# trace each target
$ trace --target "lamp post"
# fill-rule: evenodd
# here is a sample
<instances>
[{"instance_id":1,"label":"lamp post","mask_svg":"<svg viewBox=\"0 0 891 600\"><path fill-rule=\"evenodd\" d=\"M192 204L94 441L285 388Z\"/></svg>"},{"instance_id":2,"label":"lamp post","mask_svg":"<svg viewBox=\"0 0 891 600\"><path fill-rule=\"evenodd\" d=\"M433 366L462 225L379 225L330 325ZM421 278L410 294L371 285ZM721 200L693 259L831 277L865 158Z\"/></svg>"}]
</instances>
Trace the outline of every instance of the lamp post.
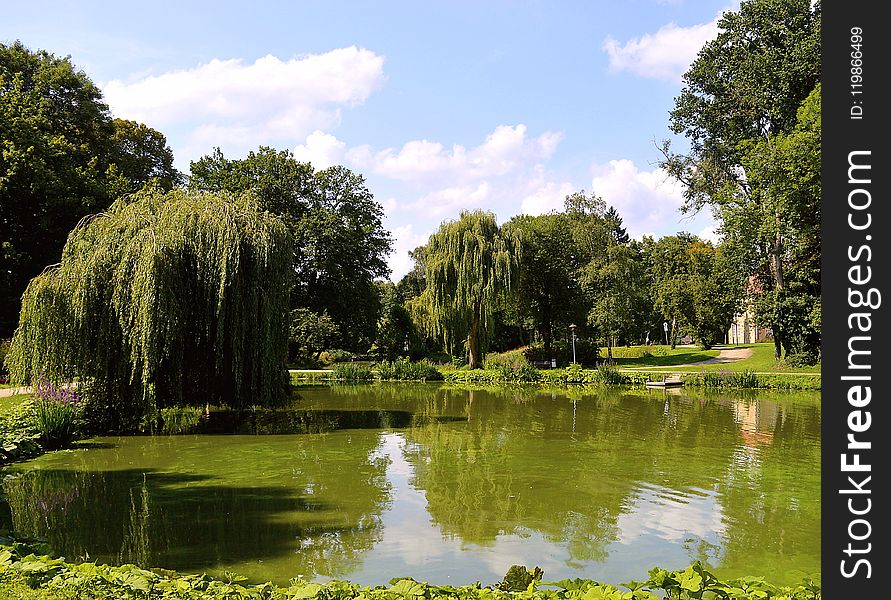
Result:
<instances>
[{"instance_id":1,"label":"lamp post","mask_svg":"<svg viewBox=\"0 0 891 600\"><path fill-rule=\"evenodd\" d=\"M572 337L573 362L573 364L576 364L576 347L575 343L576 337L576 325L572 323L569 327L571 331Z\"/></svg>"}]
</instances>

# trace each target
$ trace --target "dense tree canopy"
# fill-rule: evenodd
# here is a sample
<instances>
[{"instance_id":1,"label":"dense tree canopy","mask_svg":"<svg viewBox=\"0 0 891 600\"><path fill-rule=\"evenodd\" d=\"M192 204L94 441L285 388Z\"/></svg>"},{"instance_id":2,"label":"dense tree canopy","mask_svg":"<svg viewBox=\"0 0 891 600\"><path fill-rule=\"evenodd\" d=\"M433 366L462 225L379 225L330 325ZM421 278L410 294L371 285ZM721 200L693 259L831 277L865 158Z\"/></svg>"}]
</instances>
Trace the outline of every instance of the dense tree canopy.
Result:
<instances>
[{"instance_id":1,"label":"dense tree canopy","mask_svg":"<svg viewBox=\"0 0 891 600\"><path fill-rule=\"evenodd\" d=\"M612 347L619 339L643 341L651 322L652 305L647 267L638 243L619 243L611 236L611 241L601 256L589 262L583 270L581 276L582 285L590 299L590 308L587 319L607 347L608 358L612 359Z\"/></svg>"},{"instance_id":2,"label":"dense tree canopy","mask_svg":"<svg viewBox=\"0 0 891 600\"><path fill-rule=\"evenodd\" d=\"M293 265L295 280L291 304L293 308L306 308L318 314L327 313L338 328L332 343L348 350L366 351L374 339L380 299L373 281L390 273L384 258L390 252L391 238L382 225L383 210L373 197L361 176L339 166L317 171L309 164L298 162L290 152L261 147L258 152L250 152L245 159L226 159L219 149L191 164L190 188L197 190L239 192L251 191L257 196L262 208L280 216L287 225L293 237Z\"/></svg>"},{"instance_id":3,"label":"dense tree canopy","mask_svg":"<svg viewBox=\"0 0 891 600\"><path fill-rule=\"evenodd\" d=\"M492 213L480 211L469 212L463 211L457 220L444 222L430 238L424 250L423 257L426 269L426 288L421 297L427 309L428 325L431 331L442 338L448 349L461 339L465 339L469 368L480 367L480 357L485 351L493 323L492 316L500 303L504 301L516 284L520 253L520 241L510 232L501 230Z\"/></svg>"},{"instance_id":4,"label":"dense tree canopy","mask_svg":"<svg viewBox=\"0 0 891 600\"><path fill-rule=\"evenodd\" d=\"M537 216L519 215L504 225L505 230L513 232L522 241L523 251L519 274L516 298L519 314L528 318L541 337L546 355L550 355L555 331L567 331L570 324L584 322L585 308L585 297L579 283L578 272L582 265L582 257L576 245L573 229L581 224L568 213L551 213Z\"/></svg>"},{"instance_id":5,"label":"dense tree canopy","mask_svg":"<svg viewBox=\"0 0 891 600\"><path fill-rule=\"evenodd\" d=\"M282 399L288 386L286 369L288 297L291 279L290 234L280 219L262 210L251 197L146 191L118 201L104 212L84 220L71 234L65 246L61 263L32 280L24 296L21 318L7 362L13 377L20 382L45 377L54 381L78 378L88 399L93 424L105 430L132 430L157 413L157 409L168 405L218 403L236 407L269 404Z\"/></svg>"},{"instance_id":6,"label":"dense tree canopy","mask_svg":"<svg viewBox=\"0 0 891 600\"><path fill-rule=\"evenodd\" d=\"M43 51L33 52L18 42L8 45L0 44L0 226L0 338L9 335L17 322L21 295L30 279L48 265L57 262L67 235L81 217L105 208L120 195L138 189L152 177L174 184L176 175L163 136L147 127L131 122L114 123L98 87L66 58L60 58ZM147 171L135 158L155 165ZM141 138L152 141L150 145L136 141Z\"/></svg>"},{"instance_id":7,"label":"dense tree canopy","mask_svg":"<svg viewBox=\"0 0 891 600\"><path fill-rule=\"evenodd\" d=\"M113 122L114 126L113 143L113 161L122 172L127 176L130 186L127 192L134 192L151 182L164 190L170 190L183 183L183 176L173 166L173 154L163 134L145 125L135 121L115 118Z\"/></svg>"},{"instance_id":8,"label":"dense tree canopy","mask_svg":"<svg viewBox=\"0 0 891 600\"><path fill-rule=\"evenodd\" d=\"M734 315L741 307L746 281L745 270L737 253L727 244L715 246L688 233L680 233L674 236L666 236L656 241L646 237L643 246L651 275L653 304L670 325L669 338L673 347L682 330L689 334L704 347L708 348L723 340Z\"/></svg>"},{"instance_id":9,"label":"dense tree canopy","mask_svg":"<svg viewBox=\"0 0 891 600\"><path fill-rule=\"evenodd\" d=\"M726 235L747 240L754 263L750 270L768 274L762 280L762 306L773 330L778 359L784 346L787 353L816 352L820 342L812 336L797 336L792 333L810 326L804 320L792 319L786 304L800 259L813 264L819 220L795 227L796 215L813 214L820 197L813 186L775 162L779 154L792 150L786 137L802 127L798 110L819 84L821 73L821 3L808 0L750 0L742 2L738 12L727 12L719 22L719 35L704 46L684 77L685 86L671 115L672 130L687 136L691 146L689 154L673 153L666 143L663 167L686 184L687 210L696 210L708 204L714 208ZM808 314L819 312L813 292L814 276L808 282L812 301ZM819 164L819 147L809 146L809 162ZM810 257L794 253L804 237Z\"/></svg>"}]
</instances>

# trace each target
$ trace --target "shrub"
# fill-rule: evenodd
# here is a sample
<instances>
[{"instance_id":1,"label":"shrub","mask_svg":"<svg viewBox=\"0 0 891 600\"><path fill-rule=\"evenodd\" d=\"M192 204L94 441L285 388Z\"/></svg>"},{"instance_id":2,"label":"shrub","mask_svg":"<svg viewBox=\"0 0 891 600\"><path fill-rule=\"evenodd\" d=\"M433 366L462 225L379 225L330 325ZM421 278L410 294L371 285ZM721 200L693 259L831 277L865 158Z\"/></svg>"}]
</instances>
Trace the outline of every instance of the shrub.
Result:
<instances>
[{"instance_id":1,"label":"shrub","mask_svg":"<svg viewBox=\"0 0 891 600\"><path fill-rule=\"evenodd\" d=\"M609 385L616 385L624 383L625 379L621 373L614 367L609 365L601 365L596 368L597 376L601 383Z\"/></svg>"},{"instance_id":2,"label":"shrub","mask_svg":"<svg viewBox=\"0 0 891 600\"><path fill-rule=\"evenodd\" d=\"M543 344L537 343L523 349L524 356L529 362L542 361L550 361L552 357L557 359L558 366L570 365L573 361L572 341L559 340L552 343L552 350L550 354L545 352ZM576 339L576 362L583 365L595 366L600 358L599 348L597 344L585 339Z\"/></svg>"},{"instance_id":3,"label":"shrub","mask_svg":"<svg viewBox=\"0 0 891 600\"><path fill-rule=\"evenodd\" d=\"M34 404L35 412L35 423L42 442L49 449L61 448L68 445L76 439L79 427L81 398L75 390L58 387L45 380L40 380L37 385L35 393L36 400Z\"/></svg>"},{"instance_id":4,"label":"shrub","mask_svg":"<svg viewBox=\"0 0 891 600\"><path fill-rule=\"evenodd\" d=\"M5 360L9 350L11 340L5 339L0 339L0 383L9 383L9 371L5 364Z\"/></svg>"},{"instance_id":5,"label":"shrub","mask_svg":"<svg viewBox=\"0 0 891 600\"><path fill-rule=\"evenodd\" d=\"M494 370L499 374L500 381L519 382L534 382L539 381L541 377L539 370L527 363L516 367L506 363L498 365Z\"/></svg>"},{"instance_id":6,"label":"shrub","mask_svg":"<svg viewBox=\"0 0 891 600\"><path fill-rule=\"evenodd\" d=\"M43 449L40 443L40 436L36 427L33 405L34 399L32 395L22 403L0 412L0 465L15 460L32 457L41 454Z\"/></svg>"},{"instance_id":7,"label":"shrub","mask_svg":"<svg viewBox=\"0 0 891 600\"><path fill-rule=\"evenodd\" d=\"M819 354L815 351L811 352L801 352L784 355L784 361L786 365L793 368L798 367L813 366L820 362Z\"/></svg>"},{"instance_id":8,"label":"shrub","mask_svg":"<svg viewBox=\"0 0 891 600\"><path fill-rule=\"evenodd\" d=\"M522 348L502 353L490 353L486 355L484 362L484 369L498 369L504 366L514 370L519 370L525 366L529 366L529 361L524 353L525 349Z\"/></svg>"},{"instance_id":9,"label":"shrub","mask_svg":"<svg viewBox=\"0 0 891 600\"><path fill-rule=\"evenodd\" d=\"M336 364L330 375L331 379L346 381L370 381L374 379L374 373L368 366L359 364L349 363Z\"/></svg>"},{"instance_id":10,"label":"shrub","mask_svg":"<svg viewBox=\"0 0 891 600\"><path fill-rule=\"evenodd\" d=\"M438 381L443 379L443 375L437 368L430 364L425 362L412 362L407 358L403 357L393 361L383 361L378 364L378 376L383 380L418 381Z\"/></svg>"}]
</instances>

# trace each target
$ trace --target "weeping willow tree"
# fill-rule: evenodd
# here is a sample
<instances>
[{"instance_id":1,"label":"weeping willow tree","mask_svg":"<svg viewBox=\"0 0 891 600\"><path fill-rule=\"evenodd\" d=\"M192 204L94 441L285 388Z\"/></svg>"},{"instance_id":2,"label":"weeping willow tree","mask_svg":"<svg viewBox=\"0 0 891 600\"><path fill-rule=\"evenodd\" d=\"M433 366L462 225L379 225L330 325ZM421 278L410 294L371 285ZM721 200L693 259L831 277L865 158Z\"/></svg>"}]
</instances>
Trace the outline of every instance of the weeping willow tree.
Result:
<instances>
[{"instance_id":1,"label":"weeping willow tree","mask_svg":"<svg viewBox=\"0 0 891 600\"><path fill-rule=\"evenodd\" d=\"M60 262L32 280L24 294L20 319L7 362L13 378L24 383L42 377L56 382L79 379L94 426L111 431L131 430L154 422L158 409L171 405L216 403L237 408L254 405L269 405L283 398L287 389L287 317L291 275L291 241L286 226L276 217L260 210L253 198L152 190L120 200L106 212L83 219L70 234Z\"/></svg>"},{"instance_id":2,"label":"weeping willow tree","mask_svg":"<svg viewBox=\"0 0 891 600\"><path fill-rule=\"evenodd\" d=\"M499 229L493 213L478 210L473 212L463 211L458 220L444 222L430 238L424 249L424 259L427 285L422 297L426 325L431 334L442 338L447 348L453 348L458 340L465 339L469 368L478 368L480 355L486 348L489 339L493 312L507 296L516 282L520 248L519 239Z\"/></svg>"}]
</instances>

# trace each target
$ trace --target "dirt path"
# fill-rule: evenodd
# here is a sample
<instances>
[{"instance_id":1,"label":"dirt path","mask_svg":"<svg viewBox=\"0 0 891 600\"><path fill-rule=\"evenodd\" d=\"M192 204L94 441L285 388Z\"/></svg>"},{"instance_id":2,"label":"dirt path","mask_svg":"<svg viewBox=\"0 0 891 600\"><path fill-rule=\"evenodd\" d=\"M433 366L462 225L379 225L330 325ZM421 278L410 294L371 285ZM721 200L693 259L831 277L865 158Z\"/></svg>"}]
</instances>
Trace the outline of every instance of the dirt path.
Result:
<instances>
[{"instance_id":1,"label":"dirt path","mask_svg":"<svg viewBox=\"0 0 891 600\"><path fill-rule=\"evenodd\" d=\"M10 388L4 388L0 389L0 397L6 397L20 394L29 393L33 390L29 387L12 387Z\"/></svg>"}]
</instances>

